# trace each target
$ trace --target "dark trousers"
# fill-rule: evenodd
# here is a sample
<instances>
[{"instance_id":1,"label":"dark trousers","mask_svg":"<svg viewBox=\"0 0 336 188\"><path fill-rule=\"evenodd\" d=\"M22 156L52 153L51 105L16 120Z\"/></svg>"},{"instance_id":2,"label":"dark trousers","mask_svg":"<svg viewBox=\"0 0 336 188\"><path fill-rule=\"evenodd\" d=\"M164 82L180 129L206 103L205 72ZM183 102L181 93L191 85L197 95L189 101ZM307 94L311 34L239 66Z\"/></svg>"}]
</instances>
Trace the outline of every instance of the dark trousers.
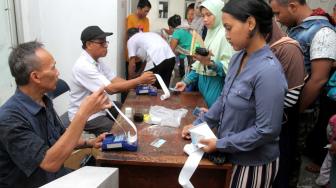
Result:
<instances>
[{"instance_id":1,"label":"dark trousers","mask_svg":"<svg viewBox=\"0 0 336 188\"><path fill-rule=\"evenodd\" d=\"M179 68L179 75L181 78L182 79L184 77L186 68L185 66L185 62L186 60L184 59L187 59L188 64L186 65L189 67L191 66L192 62L192 57L190 56L186 56L186 57L182 59L180 57L179 60L180 63L179 64L178 70Z\"/></svg>"},{"instance_id":2,"label":"dark trousers","mask_svg":"<svg viewBox=\"0 0 336 188\"><path fill-rule=\"evenodd\" d=\"M99 116L93 119L92 119L86 123L84 130L97 136L105 132L110 132L114 123L114 121L108 114L105 116ZM115 119L117 119L118 113L115 107L112 106L109 110ZM121 109L122 104L116 101L113 102L118 106L119 109Z\"/></svg>"},{"instance_id":3,"label":"dark trousers","mask_svg":"<svg viewBox=\"0 0 336 188\"><path fill-rule=\"evenodd\" d=\"M159 74L162 78L167 87L169 87L171 77L173 69L174 69L175 63L175 57L171 57L173 58L167 59L165 60L158 65L154 67L155 68L149 70L156 74ZM154 85L155 86L158 88L161 88L157 80Z\"/></svg>"},{"instance_id":4,"label":"dark trousers","mask_svg":"<svg viewBox=\"0 0 336 188\"><path fill-rule=\"evenodd\" d=\"M279 143L280 153L279 170L276 178L273 184L273 188L284 188L297 187L290 184L290 177L294 176L291 173L293 172L296 160L294 159L297 155L297 138L298 132L299 114L298 105L293 106L295 107L289 108L284 108L284 114L286 114L287 120L282 126L282 130L281 130Z\"/></svg>"},{"instance_id":5,"label":"dark trousers","mask_svg":"<svg viewBox=\"0 0 336 188\"><path fill-rule=\"evenodd\" d=\"M326 94L327 93L323 93L320 98L320 110L317 122L310 133L308 135L306 141L306 147L304 151L304 154L314 162L314 163L318 165L322 165L323 162L328 150L323 147L329 143L327 137L326 130L329 120L330 119L332 115L336 114L336 101L331 100Z\"/></svg>"}]
</instances>

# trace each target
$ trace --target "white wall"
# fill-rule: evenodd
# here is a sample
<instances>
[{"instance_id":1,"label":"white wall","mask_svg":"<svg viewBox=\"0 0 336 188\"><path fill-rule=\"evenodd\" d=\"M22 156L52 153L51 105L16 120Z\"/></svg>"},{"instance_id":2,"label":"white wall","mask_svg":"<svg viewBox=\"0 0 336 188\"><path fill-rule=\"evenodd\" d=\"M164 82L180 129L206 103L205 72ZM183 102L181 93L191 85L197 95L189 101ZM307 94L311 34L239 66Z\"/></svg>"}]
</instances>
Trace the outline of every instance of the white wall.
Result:
<instances>
[{"instance_id":1,"label":"white wall","mask_svg":"<svg viewBox=\"0 0 336 188\"><path fill-rule=\"evenodd\" d=\"M336 0L306 0L310 7L314 9L320 7L322 8L330 14L332 15L333 8L336 2Z\"/></svg>"},{"instance_id":2,"label":"white wall","mask_svg":"<svg viewBox=\"0 0 336 188\"><path fill-rule=\"evenodd\" d=\"M149 0L152 6L152 8L149 13L148 16L148 17L150 21L150 31L157 31L164 27L164 28L168 28L168 24L167 24L168 18L172 16L175 14L177 14L181 16L182 17L184 17L185 11L185 1L183 0L168 0L168 17L167 19L164 19L158 18L159 12L158 8L159 0Z\"/></svg>"},{"instance_id":3,"label":"white wall","mask_svg":"<svg viewBox=\"0 0 336 188\"><path fill-rule=\"evenodd\" d=\"M125 68L123 59L124 31L125 20L127 9L127 0L82 0L78 1L72 0L37 0L31 1L23 0L19 0L22 23L22 38L20 42L24 42L37 39L45 44L45 46L54 56L57 62L57 67L60 72L60 77L67 81L71 80L71 70L74 63L82 51L81 46L80 35L82 30L89 25L97 25L105 31L115 33L106 39L110 41L109 50L105 60L109 61L112 68L117 74L123 77ZM56 106L57 112L64 112L68 105L68 96L55 104L61 104Z\"/></svg>"},{"instance_id":4,"label":"white wall","mask_svg":"<svg viewBox=\"0 0 336 188\"><path fill-rule=\"evenodd\" d=\"M0 105L2 105L14 92L16 87L15 82L12 76L11 75L10 70L8 64L8 57L10 52L10 48L14 45L16 44L15 27L12 26L15 26L14 17L12 13L14 13L12 4L8 1L7 0L3 0L1 1L0 2L0 34L1 32L0 41L0 76L1 74L0 83L1 92L0 95Z\"/></svg>"}]
</instances>

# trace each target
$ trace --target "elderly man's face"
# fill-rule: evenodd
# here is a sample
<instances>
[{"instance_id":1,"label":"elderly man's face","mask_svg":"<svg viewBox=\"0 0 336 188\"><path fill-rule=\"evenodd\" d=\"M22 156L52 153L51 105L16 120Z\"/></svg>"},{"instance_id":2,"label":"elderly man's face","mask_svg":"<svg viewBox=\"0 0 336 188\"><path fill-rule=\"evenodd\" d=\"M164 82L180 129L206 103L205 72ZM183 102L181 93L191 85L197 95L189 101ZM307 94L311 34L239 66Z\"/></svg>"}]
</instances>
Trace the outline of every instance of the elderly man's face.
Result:
<instances>
[{"instance_id":1,"label":"elderly man's face","mask_svg":"<svg viewBox=\"0 0 336 188\"><path fill-rule=\"evenodd\" d=\"M50 53L46 50L42 48L40 48L35 52L37 57L40 59L40 65L38 69L34 71L33 72L36 78L36 82L40 87L42 89L46 91L52 91L56 89L57 79L58 81L59 72L56 67L56 62Z\"/></svg>"},{"instance_id":2,"label":"elderly man's face","mask_svg":"<svg viewBox=\"0 0 336 188\"><path fill-rule=\"evenodd\" d=\"M90 50L93 56L97 58L104 57L107 55L107 51L109 42L105 40L107 39L105 38L103 39L95 39L87 42L87 46Z\"/></svg>"}]
</instances>

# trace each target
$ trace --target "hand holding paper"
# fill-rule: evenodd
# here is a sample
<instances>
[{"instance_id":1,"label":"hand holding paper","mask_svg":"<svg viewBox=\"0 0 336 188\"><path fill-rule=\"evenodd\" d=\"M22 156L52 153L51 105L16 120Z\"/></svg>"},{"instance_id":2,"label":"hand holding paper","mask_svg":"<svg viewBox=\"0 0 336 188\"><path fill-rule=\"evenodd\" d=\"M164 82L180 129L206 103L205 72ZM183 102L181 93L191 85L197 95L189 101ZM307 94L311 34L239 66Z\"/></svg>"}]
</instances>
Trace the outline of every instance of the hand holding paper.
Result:
<instances>
[{"instance_id":1,"label":"hand holding paper","mask_svg":"<svg viewBox=\"0 0 336 188\"><path fill-rule=\"evenodd\" d=\"M190 140L188 139L191 139L189 129L193 127L193 125L191 124L189 125L184 126L181 134L182 138Z\"/></svg>"},{"instance_id":2,"label":"hand holding paper","mask_svg":"<svg viewBox=\"0 0 336 188\"><path fill-rule=\"evenodd\" d=\"M179 175L178 181L183 188L194 188L194 187L190 181L191 176L192 176L201 160L204 153L200 148L204 146L204 150L210 151L215 147L216 149L216 142L217 138L207 124L208 123L203 123L196 126L190 125L185 126L185 127L182 132L182 137L187 138L189 132L192 140L192 144L189 144L185 145L184 150L189 156L182 169Z\"/></svg>"},{"instance_id":3,"label":"hand holding paper","mask_svg":"<svg viewBox=\"0 0 336 188\"><path fill-rule=\"evenodd\" d=\"M208 139L202 139L198 142L204 146L202 147L201 148L204 152L209 153L216 151L216 146L217 138L212 138Z\"/></svg>"},{"instance_id":4,"label":"hand holding paper","mask_svg":"<svg viewBox=\"0 0 336 188\"><path fill-rule=\"evenodd\" d=\"M190 135L191 135L192 143L193 144L200 148L207 146L201 143L200 142L201 139L208 139L213 138L217 139L213 132L212 131L207 124L208 123L202 123L189 129Z\"/></svg>"},{"instance_id":5,"label":"hand holding paper","mask_svg":"<svg viewBox=\"0 0 336 188\"><path fill-rule=\"evenodd\" d=\"M180 91L181 91L181 92L185 90L186 86L187 85L183 82L177 82L175 88Z\"/></svg>"}]
</instances>

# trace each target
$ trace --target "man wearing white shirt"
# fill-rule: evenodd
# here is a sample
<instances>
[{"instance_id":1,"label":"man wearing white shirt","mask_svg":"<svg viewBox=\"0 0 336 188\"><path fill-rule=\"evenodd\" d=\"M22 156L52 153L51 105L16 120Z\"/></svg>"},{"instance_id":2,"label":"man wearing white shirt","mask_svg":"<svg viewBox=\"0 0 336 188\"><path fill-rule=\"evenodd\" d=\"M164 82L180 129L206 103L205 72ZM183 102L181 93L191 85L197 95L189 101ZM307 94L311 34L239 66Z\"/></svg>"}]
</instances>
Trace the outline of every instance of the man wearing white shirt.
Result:
<instances>
[{"instance_id":1,"label":"man wearing white shirt","mask_svg":"<svg viewBox=\"0 0 336 188\"><path fill-rule=\"evenodd\" d=\"M126 91L140 84L151 84L155 82L155 75L151 72L146 72L136 79L126 80L116 76L111 68L104 62L100 60L101 57L105 57L107 53L108 41L106 41L106 37L113 34L102 31L98 26L90 26L82 31L81 38L83 51L73 67L72 72L72 79L70 83L70 102L68 112L70 121L73 119L74 115L78 110L80 105L84 98L85 98L93 92L97 90L102 86L105 86L105 91L109 94L114 94L120 92ZM114 122L106 113L104 110L90 116L84 129L85 130L96 135L101 133L110 131Z\"/></svg>"},{"instance_id":2,"label":"man wearing white shirt","mask_svg":"<svg viewBox=\"0 0 336 188\"><path fill-rule=\"evenodd\" d=\"M142 73L142 71L151 71L160 75L167 86L169 86L171 76L175 63L175 55L171 49L168 43L159 35L155 33L151 32L141 32L136 28L130 28L128 31L128 38L127 45L129 61L128 71L129 75L129 79L136 77ZM140 58L141 60L146 62L138 72L135 71L136 67L136 58Z\"/></svg>"}]
</instances>

